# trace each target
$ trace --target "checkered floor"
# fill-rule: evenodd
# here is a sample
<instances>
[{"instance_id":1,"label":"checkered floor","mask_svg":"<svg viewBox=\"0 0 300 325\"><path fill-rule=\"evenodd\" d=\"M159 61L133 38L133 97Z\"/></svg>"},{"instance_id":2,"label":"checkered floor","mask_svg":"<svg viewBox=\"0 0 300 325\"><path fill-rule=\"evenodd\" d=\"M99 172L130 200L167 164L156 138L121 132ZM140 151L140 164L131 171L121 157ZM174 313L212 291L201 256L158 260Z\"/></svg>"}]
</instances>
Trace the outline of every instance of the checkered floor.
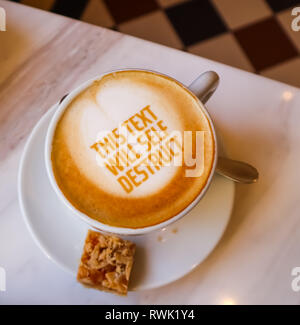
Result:
<instances>
[{"instance_id":1,"label":"checkered floor","mask_svg":"<svg viewBox=\"0 0 300 325\"><path fill-rule=\"evenodd\" d=\"M121 32L183 50L214 60L300 87L300 32L292 31L291 24L294 18L291 14L292 7L300 6L300 1L292 0L78 0L74 1L66 0L13 0L18 2L78 19L97 25L117 30Z\"/></svg>"}]
</instances>

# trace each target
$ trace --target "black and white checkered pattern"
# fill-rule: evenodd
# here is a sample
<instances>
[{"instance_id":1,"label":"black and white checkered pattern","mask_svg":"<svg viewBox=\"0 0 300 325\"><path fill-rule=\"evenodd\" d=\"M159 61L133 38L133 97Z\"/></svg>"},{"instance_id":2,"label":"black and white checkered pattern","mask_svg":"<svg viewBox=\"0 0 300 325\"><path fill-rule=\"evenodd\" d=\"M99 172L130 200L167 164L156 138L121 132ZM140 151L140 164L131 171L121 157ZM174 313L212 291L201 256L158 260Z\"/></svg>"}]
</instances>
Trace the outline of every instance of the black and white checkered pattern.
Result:
<instances>
[{"instance_id":1,"label":"black and white checkered pattern","mask_svg":"<svg viewBox=\"0 0 300 325\"><path fill-rule=\"evenodd\" d=\"M300 87L300 74L296 74L295 71L300 71L300 31L296 32L291 29L291 23L294 17L290 15L293 7L300 6L300 2L295 0L78 0L74 1L64 0L20 0L19 2L98 25L169 46L199 55L292 84Z\"/></svg>"}]
</instances>

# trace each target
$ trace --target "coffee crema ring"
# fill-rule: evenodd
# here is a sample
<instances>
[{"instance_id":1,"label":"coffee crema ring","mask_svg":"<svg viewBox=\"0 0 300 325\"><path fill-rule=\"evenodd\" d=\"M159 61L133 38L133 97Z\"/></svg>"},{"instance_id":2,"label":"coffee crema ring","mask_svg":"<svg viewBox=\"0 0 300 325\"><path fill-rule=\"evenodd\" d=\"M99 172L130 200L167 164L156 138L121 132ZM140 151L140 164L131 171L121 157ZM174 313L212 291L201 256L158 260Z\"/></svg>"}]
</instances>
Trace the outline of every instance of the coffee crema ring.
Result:
<instances>
[{"instance_id":1,"label":"coffee crema ring","mask_svg":"<svg viewBox=\"0 0 300 325\"><path fill-rule=\"evenodd\" d=\"M131 228L139 228L157 224L169 219L181 212L199 195L206 184L214 161L214 139L210 123L198 99L183 86L173 79L152 72L140 71L121 71L108 74L95 81L78 95L69 103L57 124L53 139L51 156L53 172L59 188L70 203L77 209L91 218L112 226ZM201 146L201 169L190 164ZM190 148L190 161L186 161L185 148ZM193 178L191 170L197 170ZM201 133L201 141L196 137ZM189 132L190 138L186 137Z\"/></svg>"}]
</instances>

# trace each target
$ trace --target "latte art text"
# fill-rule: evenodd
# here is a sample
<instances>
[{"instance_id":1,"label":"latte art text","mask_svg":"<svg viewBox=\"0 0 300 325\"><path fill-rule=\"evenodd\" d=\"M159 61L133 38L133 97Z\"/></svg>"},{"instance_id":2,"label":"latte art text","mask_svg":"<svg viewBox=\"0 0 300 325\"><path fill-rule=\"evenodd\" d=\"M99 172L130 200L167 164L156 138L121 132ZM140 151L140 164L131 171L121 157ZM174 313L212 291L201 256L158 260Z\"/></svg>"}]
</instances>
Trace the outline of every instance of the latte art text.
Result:
<instances>
[{"instance_id":1,"label":"latte art text","mask_svg":"<svg viewBox=\"0 0 300 325\"><path fill-rule=\"evenodd\" d=\"M198 177L202 175L204 168L204 131L185 131L183 136L181 131L169 131L166 122L159 118L151 109L150 105L147 105L134 115L111 131L103 131L98 134L97 141L89 147L97 152L96 158L98 165L107 169L117 180L125 192L129 193L146 181L164 167L171 166L180 166L184 165L194 168L185 170L187 177ZM193 149L193 137L195 139L194 150Z\"/></svg>"}]
</instances>

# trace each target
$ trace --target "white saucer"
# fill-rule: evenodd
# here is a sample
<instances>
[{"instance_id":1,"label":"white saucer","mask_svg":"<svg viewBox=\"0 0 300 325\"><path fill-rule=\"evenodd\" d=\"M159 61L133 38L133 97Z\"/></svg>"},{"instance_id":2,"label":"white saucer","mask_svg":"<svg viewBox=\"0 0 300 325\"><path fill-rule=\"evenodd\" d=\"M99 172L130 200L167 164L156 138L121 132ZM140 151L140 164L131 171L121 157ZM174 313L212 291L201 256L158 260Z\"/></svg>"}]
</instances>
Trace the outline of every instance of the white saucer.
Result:
<instances>
[{"instance_id":1,"label":"white saucer","mask_svg":"<svg viewBox=\"0 0 300 325\"><path fill-rule=\"evenodd\" d=\"M229 220L234 199L234 183L220 176L216 175L206 195L192 211L180 220L166 228L151 234L127 238L137 244L137 251L132 275L131 290L141 290L150 289L164 285L176 280L185 275L202 262L214 248L220 239L226 227ZM74 275L74 281L88 226L70 212L57 197L49 182L44 163L44 145L47 128L51 118L57 106L55 105L42 117L33 130L26 144L21 161L19 173L19 199L22 212L27 226L31 234L40 248L49 258Z\"/></svg>"}]
</instances>

